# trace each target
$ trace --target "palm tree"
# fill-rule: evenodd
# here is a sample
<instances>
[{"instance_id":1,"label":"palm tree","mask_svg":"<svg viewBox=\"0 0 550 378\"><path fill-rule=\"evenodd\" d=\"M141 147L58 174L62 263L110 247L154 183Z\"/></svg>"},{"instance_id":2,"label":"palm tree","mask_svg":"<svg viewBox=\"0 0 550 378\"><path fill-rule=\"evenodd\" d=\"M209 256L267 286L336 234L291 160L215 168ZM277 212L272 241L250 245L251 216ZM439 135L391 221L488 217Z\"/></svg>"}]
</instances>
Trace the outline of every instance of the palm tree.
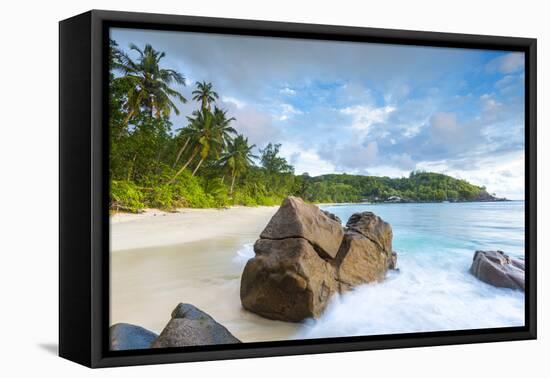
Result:
<instances>
[{"instance_id":1,"label":"palm tree","mask_svg":"<svg viewBox=\"0 0 550 378\"><path fill-rule=\"evenodd\" d=\"M216 130L212 113L207 110L203 111L197 111L193 112L193 116L188 117L189 123L188 127L190 140L192 144L192 148L190 156L186 162L178 171L170 181L172 183L192 162L199 154L200 160L191 174L194 175L208 156L212 153L216 154L216 152L220 151L223 145L223 142L220 135Z\"/></svg>"},{"instance_id":2,"label":"palm tree","mask_svg":"<svg viewBox=\"0 0 550 378\"><path fill-rule=\"evenodd\" d=\"M211 107L211 103L218 99L218 94L212 90L212 83L201 82L203 83L197 82L196 84L198 89L192 92L194 96L193 99L201 102L201 110L206 110L210 111ZM215 107L214 116L219 121L215 123L228 123L234 120L234 118L226 119L226 112L221 110ZM182 146L178 151L173 167L175 167L180 158L190 142L190 138L184 135L184 139L185 141ZM188 131L184 128L181 133L184 134ZM224 144L228 141L224 136Z\"/></svg>"},{"instance_id":3,"label":"palm tree","mask_svg":"<svg viewBox=\"0 0 550 378\"><path fill-rule=\"evenodd\" d=\"M127 113L125 123L127 124L133 116L137 114L141 108L147 109L150 116L159 119L163 116L168 117L172 110L178 116L179 110L171 99L174 98L185 104L187 99L179 92L171 87L172 83L185 85L185 79L182 74L174 70L161 68L160 63L161 59L165 57L165 53L157 51L149 44L142 50L134 44L130 44L130 49L137 52L140 56L135 61L125 53L121 52L117 63L114 68L122 72L123 76L114 79L128 84L127 100L125 105Z\"/></svg>"},{"instance_id":4,"label":"palm tree","mask_svg":"<svg viewBox=\"0 0 550 378\"><path fill-rule=\"evenodd\" d=\"M220 135L222 142L222 148L226 148L232 140L235 135L237 135L237 131L232 127L231 128L230 123L236 120L234 117L227 118L227 111L221 109L215 106L214 109L213 115L215 126L217 130Z\"/></svg>"},{"instance_id":5,"label":"palm tree","mask_svg":"<svg viewBox=\"0 0 550 378\"><path fill-rule=\"evenodd\" d=\"M198 131L196 122L193 122L193 117L187 117L189 122L188 126L181 129L180 130L176 140L184 140L183 146L179 149L173 164L173 168L177 167L176 166L189 144L197 133Z\"/></svg>"},{"instance_id":6,"label":"palm tree","mask_svg":"<svg viewBox=\"0 0 550 378\"><path fill-rule=\"evenodd\" d=\"M226 168L231 174L230 196L233 194L234 186L236 177L242 175L248 168L254 164L252 159L257 157L251 152L255 145L248 146L248 138L246 138L242 135L238 135L229 145L226 152L222 156L219 163Z\"/></svg>"},{"instance_id":7,"label":"palm tree","mask_svg":"<svg viewBox=\"0 0 550 378\"><path fill-rule=\"evenodd\" d=\"M201 103L201 109L205 109L210 110L211 108L211 103L220 97L218 95L213 89L212 83L207 83L204 81L202 82L196 82L197 89L192 92L193 96L194 94L193 100L200 101Z\"/></svg>"},{"instance_id":8,"label":"palm tree","mask_svg":"<svg viewBox=\"0 0 550 378\"><path fill-rule=\"evenodd\" d=\"M236 119L232 118L227 118L226 112L216 106L213 113L206 109L193 112L193 116L188 117L189 124L187 128L183 129L187 137L186 141L178 153L175 165L188 145L192 146L190 157L174 176L171 181L172 182L188 167L198 154L200 158L192 173L193 177L209 155L217 159L222 151L229 146L233 137L238 132L229 124Z\"/></svg>"}]
</instances>

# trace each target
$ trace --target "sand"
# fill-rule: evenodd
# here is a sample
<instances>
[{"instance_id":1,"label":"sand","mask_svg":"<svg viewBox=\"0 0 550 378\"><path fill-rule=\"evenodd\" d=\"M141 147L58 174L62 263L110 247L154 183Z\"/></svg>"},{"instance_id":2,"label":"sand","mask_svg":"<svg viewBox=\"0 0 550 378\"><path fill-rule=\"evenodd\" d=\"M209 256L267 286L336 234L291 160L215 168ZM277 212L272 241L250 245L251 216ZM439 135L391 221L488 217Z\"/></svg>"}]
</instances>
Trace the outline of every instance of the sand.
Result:
<instances>
[{"instance_id":1,"label":"sand","mask_svg":"<svg viewBox=\"0 0 550 378\"><path fill-rule=\"evenodd\" d=\"M278 207L234 207L226 210L206 209L183 209L172 214L153 210L140 214L118 214L112 217L111 224L112 237L111 268L111 324L122 322L136 324L159 333L169 320L171 311L180 302L193 304L209 314L226 327L238 338L244 341L261 341L284 340L294 336L298 328L298 324L267 320L242 309L239 296L240 278L248 256L252 256L252 245Z\"/></svg>"},{"instance_id":2,"label":"sand","mask_svg":"<svg viewBox=\"0 0 550 378\"><path fill-rule=\"evenodd\" d=\"M180 209L171 213L152 209L140 214L119 213L111 217L111 251L173 245L220 237L240 235L258 235L265 226L267 222L276 211L278 207L265 207L233 207L226 209Z\"/></svg>"}]
</instances>

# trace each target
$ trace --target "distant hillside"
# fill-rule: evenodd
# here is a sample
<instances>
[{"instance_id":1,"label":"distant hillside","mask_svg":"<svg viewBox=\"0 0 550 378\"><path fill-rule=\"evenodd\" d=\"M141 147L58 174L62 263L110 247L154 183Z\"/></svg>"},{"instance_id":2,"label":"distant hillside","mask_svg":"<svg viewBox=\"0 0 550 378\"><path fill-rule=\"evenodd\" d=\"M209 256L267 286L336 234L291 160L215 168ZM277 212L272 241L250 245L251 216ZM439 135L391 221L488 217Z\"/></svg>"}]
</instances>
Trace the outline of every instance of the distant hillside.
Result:
<instances>
[{"instance_id":1,"label":"distant hillside","mask_svg":"<svg viewBox=\"0 0 550 378\"><path fill-rule=\"evenodd\" d=\"M305 189L302 194L305 199L312 202L332 202L336 203L347 202L435 202L448 201L455 202L478 201L497 201L504 200L487 193L486 188L471 184L464 180L458 179L442 174L416 171L410 174L408 178L396 178L340 174L331 174L314 177L303 176Z\"/></svg>"}]
</instances>

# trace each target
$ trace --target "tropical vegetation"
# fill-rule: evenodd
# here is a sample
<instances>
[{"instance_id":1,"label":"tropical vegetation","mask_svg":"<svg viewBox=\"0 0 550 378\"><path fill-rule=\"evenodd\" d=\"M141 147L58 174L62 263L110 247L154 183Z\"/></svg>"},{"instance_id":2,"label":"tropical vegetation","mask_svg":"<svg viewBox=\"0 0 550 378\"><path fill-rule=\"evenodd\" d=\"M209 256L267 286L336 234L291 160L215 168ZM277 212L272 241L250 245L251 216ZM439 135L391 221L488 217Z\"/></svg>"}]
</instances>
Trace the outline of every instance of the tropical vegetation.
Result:
<instances>
[{"instance_id":1,"label":"tropical vegetation","mask_svg":"<svg viewBox=\"0 0 550 378\"><path fill-rule=\"evenodd\" d=\"M167 209L182 207L220 207L232 205L276 205L287 195L297 195L311 202L339 202L384 201L393 196L410 201L462 201L473 200L486 193L485 189L445 175L414 171L408 178L395 178L338 174L311 177L307 174L296 175L292 166L280 153L281 144L269 143L264 146L256 146L234 128L235 119L216 103L220 97L212 82L203 81L195 83L191 99L197 105L183 124L172 125L171 116L180 114L180 106L189 100L177 89L189 84L182 73L162 65L165 54L148 45L141 48L131 43L128 53L120 48L115 41L110 41L109 109L110 147L110 179L111 209L115 211L136 211L149 207Z\"/></svg>"}]
</instances>

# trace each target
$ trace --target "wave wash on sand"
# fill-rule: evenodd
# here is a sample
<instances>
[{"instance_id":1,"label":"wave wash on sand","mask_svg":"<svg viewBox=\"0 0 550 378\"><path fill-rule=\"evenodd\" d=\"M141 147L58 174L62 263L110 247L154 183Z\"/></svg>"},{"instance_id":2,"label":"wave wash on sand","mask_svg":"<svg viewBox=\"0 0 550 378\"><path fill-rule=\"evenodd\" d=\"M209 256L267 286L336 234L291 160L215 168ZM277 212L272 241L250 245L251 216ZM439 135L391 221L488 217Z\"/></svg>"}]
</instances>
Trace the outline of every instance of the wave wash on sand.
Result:
<instances>
[{"instance_id":1,"label":"wave wash on sand","mask_svg":"<svg viewBox=\"0 0 550 378\"><path fill-rule=\"evenodd\" d=\"M379 214L394 227L394 247L399 253L398 272L390 272L383 283L363 285L348 293L334 296L321 317L296 324L265 319L242 309L239 297L240 278L246 261L254 256L253 244L278 207L184 210L177 213L152 212L136 215L116 215L112 220L113 239L111 324L122 322L137 324L159 333L169 320L165 317L178 302L192 303L211 315L243 342L309 338L497 327L524 325L524 293L517 291L493 287L478 280L468 272L475 248L501 248L517 258L523 257L523 240L516 237L522 234L523 202L510 203L351 205L321 207L338 215L344 222L354 212L369 210Z\"/></svg>"}]
</instances>

